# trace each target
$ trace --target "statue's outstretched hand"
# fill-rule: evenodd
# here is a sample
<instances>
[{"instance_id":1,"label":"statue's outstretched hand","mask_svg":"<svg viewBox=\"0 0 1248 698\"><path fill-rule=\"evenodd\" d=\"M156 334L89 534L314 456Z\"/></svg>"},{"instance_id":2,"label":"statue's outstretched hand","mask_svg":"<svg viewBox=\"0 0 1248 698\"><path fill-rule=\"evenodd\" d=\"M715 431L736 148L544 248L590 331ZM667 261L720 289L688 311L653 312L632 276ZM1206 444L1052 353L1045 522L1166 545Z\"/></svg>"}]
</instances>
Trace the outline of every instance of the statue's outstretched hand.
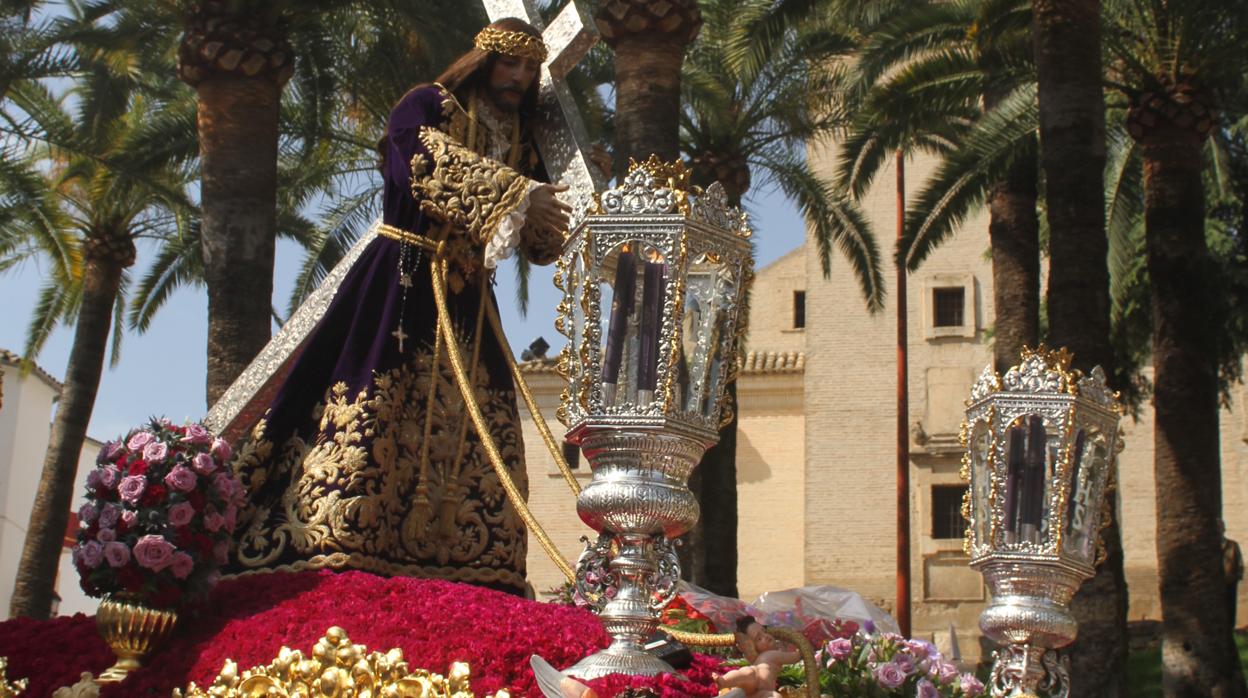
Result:
<instances>
[{"instance_id":1,"label":"statue's outstretched hand","mask_svg":"<svg viewBox=\"0 0 1248 698\"><path fill-rule=\"evenodd\" d=\"M568 186L561 184L542 184L535 188L530 194L529 206L526 214L526 224L544 234L561 237L568 227L571 207L558 199L555 194L569 190Z\"/></svg>"}]
</instances>

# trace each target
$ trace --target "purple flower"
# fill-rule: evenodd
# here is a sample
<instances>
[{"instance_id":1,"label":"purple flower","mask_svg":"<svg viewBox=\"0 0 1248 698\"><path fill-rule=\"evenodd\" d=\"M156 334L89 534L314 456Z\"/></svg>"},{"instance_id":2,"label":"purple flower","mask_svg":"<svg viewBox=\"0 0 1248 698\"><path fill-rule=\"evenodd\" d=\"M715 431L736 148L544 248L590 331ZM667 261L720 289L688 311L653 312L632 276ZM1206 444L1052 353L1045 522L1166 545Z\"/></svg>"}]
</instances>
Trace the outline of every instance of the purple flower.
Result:
<instances>
[{"instance_id":1,"label":"purple flower","mask_svg":"<svg viewBox=\"0 0 1248 698\"><path fill-rule=\"evenodd\" d=\"M828 657L828 667L834 663L849 657L853 650L852 641L847 638L836 638L827 643L826 649Z\"/></svg>"},{"instance_id":2,"label":"purple flower","mask_svg":"<svg viewBox=\"0 0 1248 698\"><path fill-rule=\"evenodd\" d=\"M109 461L114 452L114 448L117 446L117 442L110 441L103 444L97 454L96 465L101 465Z\"/></svg>"},{"instance_id":3,"label":"purple flower","mask_svg":"<svg viewBox=\"0 0 1248 698\"><path fill-rule=\"evenodd\" d=\"M198 423L187 425L187 432L182 441L186 443L195 444L210 444L213 438L211 433L202 425Z\"/></svg>"},{"instance_id":4,"label":"purple flower","mask_svg":"<svg viewBox=\"0 0 1248 698\"><path fill-rule=\"evenodd\" d=\"M892 662L898 666L907 676L915 672L915 663L914 658L907 654L899 653L893 657Z\"/></svg>"},{"instance_id":5,"label":"purple flower","mask_svg":"<svg viewBox=\"0 0 1248 698\"><path fill-rule=\"evenodd\" d=\"M189 492L195 488L197 481L197 477L191 469L182 465L178 465L171 469L164 479L165 483L174 490L185 492Z\"/></svg>"},{"instance_id":6,"label":"purple flower","mask_svg":"<svg viewBox=\"0 0 1248 698\"><path fill-rule=\"evenodd\" d=\"M121 517L121 509L113 504L106 504L100 510L98 519L99 525L103 528L114 528Z\"/></svg>"},{"instance_id":7,"label":"purple flower","mask_svg":"<svg viewBox=\"0 0 1248 698\"><path fill-rule=\"evenodd\" d=\"M222 514L215 511L209 511L204 518L204 526L207 531L214 533L220 530L225 524L225 520Z\"/></svg>"},{"instance_id":8,"label":"purple flower","mask_svg":"<svg viewBox=\"0 0 1248 698\"><path fill-rule=\"evenodd\" d=\"M227 563L229 559L229 552L230 544L228 540L217 541L213 548L214 558L218 564L223 565Z\"/></svg>"},{"instance_id":9,"label":"purple flower","mask_svg":"<svg viewBox=\"0 0 1248 698\"><path fill-rule=\"evenodd\" d=\"M145 445L143 449L143 458L150 463L158 463L164 460L168 453L168 449L167 445L159 441L154 441Z\"/></svg>"},{"instance_id":10,"label":"purple flower","mask_svg":"<svg viewBox=\"0 0 1248 698\"><path fill-rule=\"evenodd\" d=\"M105 544L116 541L116 533L114 529L110 528L101 528L98 532L96 537L98 541Z\"/></svg>"},{"instance_id":11,"label":"purple flower","mask_svg":"<svg viewBox=\"0 0 1248 698\"><path fill-rule=\"evenodd\" d=\"M120 498L125 502L132 505L137 504L142 496L146 488L146 478L141 475L124 476L119 484L118 491Z\"/></svg>"},{"instance_id":12,"label":"purple flower","mask_svg":"<svg viewBox=\"0 0 1248 698\"><path fill-rule=\"evenodd\" d=\"M916 698L940 698L939 693L935 685L929 680L925 678L919 680L916 686Z\"/></svg>"},{"instance_id":13,"label":"purple flower","mask_svg":"<svg viewBox=\"0 0 1248 698\"><path fill-rule=\"evenodd\" d=\"M948 685L958 678L959 674L957 666L951 662L942 659L933 664L931 671L941 685Z\"/></svg>"},{"instance_id":14,"label":"purple flower","mask_svg":"<svg viewBox=\"0 0 1248 698\"><path fill-rule=\"evenodd\" d=\"M85 482L88 489L93 491L101 485L101 475L100 470L96 469L89 472Z\"/></svg>"},{"instance_id":15,"label":"purple flower","mask_svg":"<svg viewBox=\"0 0 1248 698\"><path fill-rule=\"evenodd\" d=\"M873 671L873 675L877 683L881 686L887 689L895 689L901 686L905 682L907 675L898 665L892 662L889 662L878 665Z\"/></svg>"},{"instance_id":16,"label":"purple flower","mask_svg":"<svg viewBox=\"0 0 1248 698\"><path fill-rule=\"evenodd\" d=\"M231 455L231 449L228 443L224 440L220 438L215 438L212 443L211 450L212 455L223 463L229 462Z\"/></svg>"},{"instance_id":17,"label":"purple flower","mask_svg":"<svg viewBox=\"0 0 1248 698\"><path fill-rule=\"evenodd\" d=\"M960 681L960 687L963 693L969 698L973 698L982 694L984 690L984 685L974 676L970 674L962 674Z\"/></svg>"},{"instance_id":18,"label":"purple flower","mask_svg":"<svg viewBox=\"0 0 1248 698\"><path fill-rule=\"evenodd\" d=\"M86 567L93 569L99 566L103 560L103 547L101 543L93 540L86 543L80 547L81 553L81 560Z\"/></svg>"},{"instance_id":19,"label":"purple flower","mask_svg":"<svg viewBox=\"0 0 1248 698\"><path fill-rule=\"evenodd\" d=\"M206 453L198 453L193 457L192 465L195 471L200 474L206 476L212 474L217 468L217 464L210 454Z\"/></svg>"},{"instance_id":20,"label":"purple flower","mask_svg":"<svg viewBox=\"0 0 1248 698\"><path fill-rule=\"evenodd\" d=\"M121 520L128 528L132 528L135 524L137 520L137 513L132 510L124 510L121 515Z\"/></svg>"},{"instance_id":21,"label":"purple flower","mask_svg":"<svg viewBox=\"0 0 1248 698\"><path fill-rule=\"evenodd\" d=\"M180 579L186 579L190 574L194 567L194 561L189 555L184 552L178 552L173 555L171 566L171 570L175 578Z\"/></svg>"},{"instance_id":22,"label":"purple flower","mask_svg":"<svg viewBox=\"0 0 1248 698\"><path fill-rule=\"evenodd\" d=\"M129 561L131 556L129 548L126 544L118 542L108 542L103 547L103 554L110 567L117 568L125 566Z\"/></svg>"},{"instance_id":23,"label":"purple flower","mask_svg":"<svg viewBox=\"0 0 1248 698\"><path fill-rule=\"evenodd\" d=\"M176 527L186 526L193 519L195 511L192 504L188 502L181 502L169 508L168 515L169 523Z\"/></svg>"},{"instance_id":24,"label":"purple flower","mask_svg":"<svg viewBox=\"0 0 1248 698\"><path fill-rule=\"evenodd\" d=\"M127 447L130 451L138 453L149 443L153 441L155 437L152 433L145 431L139 431L131 436L127 442Z\"/></svg>"},{"instance_id":25,"label":"purple flower","mask_svg":"<svg viewBox=\"0 0 1248 698\"><path fill-rule=\"evenodd\" d=\"M111 490L115 489L120 478L120 472L116 466L109 464L98 471L100 474L100 482L106 489Z\"/></svg>"},{"instance_id":26,"label":"purple flower","mask_svg":"<svg viewBox=\"0 0 1248 698\"><path fill-rule=\"evenodd\" d=\"M79 520L84 526L88 526L96 520L98 515L98 511L94 504L89 503L85 503L80 509L78 514Z\"/></svg>"},{"instance_id":27,"label":"purple flower","mask_svg":"<svg viewBox=\"0 0 1248 698\"><path fill-rule=\"evenodd\" d=\"M876 626L874 622L870 620L866 620L863 624L862 628L868 635L876 633Z\"/></svg>"},{"instance_id":28,"label":"purple flower","mask_svg":"<svg viewBox=\"0 0 1248 698\"><path fill-rule=\"evenodd\" d=\"M940 658L940 654L933 644L924 640L916 639L911 639L904 643L905 648L917 659L921 660L930 657Z\"/></svg>"},{"instance_id":29,"label":"purple flower","mask_svg":"<svg viewBox=\"0 0 1248 698\"><path fill-rule=\"evenodd\" d=\"M173 556L174 546L161 536L157 535L145 535L140 538L134 547L134 556L137 563L141 566L159 572L171 564Z\"/></svg>"}]
</instances>

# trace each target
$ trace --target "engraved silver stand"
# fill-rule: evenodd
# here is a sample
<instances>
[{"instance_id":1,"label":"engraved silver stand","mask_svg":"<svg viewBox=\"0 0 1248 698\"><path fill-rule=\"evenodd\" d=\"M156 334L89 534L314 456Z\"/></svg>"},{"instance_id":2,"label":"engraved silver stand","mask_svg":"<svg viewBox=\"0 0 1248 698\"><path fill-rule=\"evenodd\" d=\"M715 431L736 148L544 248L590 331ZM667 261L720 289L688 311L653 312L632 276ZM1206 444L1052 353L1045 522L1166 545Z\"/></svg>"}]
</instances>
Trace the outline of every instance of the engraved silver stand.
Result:
<instances>
[{"instance_id":1,"label":"engraved silver stand","mask_svg":"<svg viewBox=\"0 0 1248 698\"><path fill-rule=\"evenodd\" d=\"M966 544L972 567L981 572L993 596L979 620L983 633L1004 647L996 652L989 686L995 698L1047 695L1053 698L1067 698L1070 694L1068 660L1057 653L1076 639L1078 625L1069 608L1070 600L1084 581L1092 576L1104 553L1098 544L1100 530L1108 521L1109 497L1119 442L1118 427L1121 407L1098 366L1086 377L1071 369L1068 352L1024 349L1021 363L1001 377L987 366L974 386L962 432L965 453L962 474L971 483L962 510L968 521Z\"/></svg>"},{"instance_id":2,"label":"engraved silver stand","mask_svg":"<svg viewBox=\"0 0 1248 698\"><path fill-rule=\"evenodd\" d=\"M715 184L703 192L689 186L687 173L679 163L669 165L653 159L632 166L623 184L600 195L600 205L575 229L560 260L555 282L564 292L556 325L569 339L558 361L559 372L568 379L558 416L569 429L567 439L581 447L594 475L577 500L578 515L600 535L588 543L577 564L576 594L596 611L612 640L609 647L580 661L564 673L586 679L614 673L649 675L673 671L669 665L643 650L645 641L656 631L659 611L674 597L680 570L673 539L696 523L700 509L686 482L706 449L717 440L720 423L727 421L724 386L736 376L738 335L745 330L739 310L753 268L744 214L728 206L722 188Z\"/></svg>"}]
</instances>

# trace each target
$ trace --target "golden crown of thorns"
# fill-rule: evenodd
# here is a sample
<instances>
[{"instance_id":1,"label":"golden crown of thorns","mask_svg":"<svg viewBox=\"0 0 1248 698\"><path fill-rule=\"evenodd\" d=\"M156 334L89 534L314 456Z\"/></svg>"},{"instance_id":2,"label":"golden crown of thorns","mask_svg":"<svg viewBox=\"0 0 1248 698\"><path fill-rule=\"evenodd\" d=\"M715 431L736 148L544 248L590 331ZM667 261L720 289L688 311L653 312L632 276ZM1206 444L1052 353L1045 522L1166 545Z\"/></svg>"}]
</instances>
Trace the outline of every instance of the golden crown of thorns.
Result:
<instances>
[{"instance_id":1,"label":"golden crown of thorns","mask_svg":"<svg viewBox=\"0 0 1248 698\"><path fill-rule=\"evenodd\" d=\"M490 27L486 27L477 34L474 41L475 47L479 49L522 58L530 58L543 63L547 56L547 51L543 41L539 38L523 32L507 31Z\"/></svg>"}]
</instances>

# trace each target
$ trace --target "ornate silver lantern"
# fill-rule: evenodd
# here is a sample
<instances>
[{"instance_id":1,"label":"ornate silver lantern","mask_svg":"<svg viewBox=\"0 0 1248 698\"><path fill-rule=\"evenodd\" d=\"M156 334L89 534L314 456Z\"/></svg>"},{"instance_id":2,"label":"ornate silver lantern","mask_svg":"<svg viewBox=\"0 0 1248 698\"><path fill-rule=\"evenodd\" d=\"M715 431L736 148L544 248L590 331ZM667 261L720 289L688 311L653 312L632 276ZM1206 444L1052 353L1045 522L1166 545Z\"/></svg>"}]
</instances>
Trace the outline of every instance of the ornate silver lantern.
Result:
<instances>
[{"instance_id":1,"label":"ornate silver lantern","mask_svg":"<svg viewBox=\"0 0 1248 698\"><path fill-rule=\"evenodd\" d=\"M1000 378L989 365L974 386L961 433L964 447L963 476L971 482L963 508L969 524L965 540L971 566L981 572L991 590L992 600L979 619L982 632L1005 648L994 653L991 687L992 696L1035 696L1039 690L1055 697L1069 695L1068 659L1059 657L1056 650L1074 641L1078 626L1068 607L1071 598L1085 580L1092 577L1103 553L1098 545L1100 529L1108 522L1109 497L1119 440L1117 427L1122 408L1098 366L1086 377L1070 369L1070 353L1042 348L1036 350L1023 349L1022 362Z\"/></svg>"},{"instance_id":2,"label":"ornate silver lantern","mask_svg":"<svg viewBox=\"0 0 1248 698\"><path fill-rule=\"evenodd\" d=\"M644 651L643 644L656 630L658 613L674 595L680 568L673 541L697 522L699 507L686 482L706 449L718 439L718 427L727 420L724 386L736 376L738 337L744 330L741 305L753 269L746 216L729 205L718 183L703 192L689 185L689 174L681 163L665 164L652 157L643 164L633 163L622 185L600 194L598 206L573 232L560 259L555 283L564 293L556 326L569 339L557 364L568 382L559 411L570 441L581 446L594 475L577 500L578 515L600 535L586 547L576 566L576 590L599 614L612 640L610 647L579 662L566 673L586 679L619 672L646 675L673 671L669 665Z\"/></svg>"}]
</instances>

